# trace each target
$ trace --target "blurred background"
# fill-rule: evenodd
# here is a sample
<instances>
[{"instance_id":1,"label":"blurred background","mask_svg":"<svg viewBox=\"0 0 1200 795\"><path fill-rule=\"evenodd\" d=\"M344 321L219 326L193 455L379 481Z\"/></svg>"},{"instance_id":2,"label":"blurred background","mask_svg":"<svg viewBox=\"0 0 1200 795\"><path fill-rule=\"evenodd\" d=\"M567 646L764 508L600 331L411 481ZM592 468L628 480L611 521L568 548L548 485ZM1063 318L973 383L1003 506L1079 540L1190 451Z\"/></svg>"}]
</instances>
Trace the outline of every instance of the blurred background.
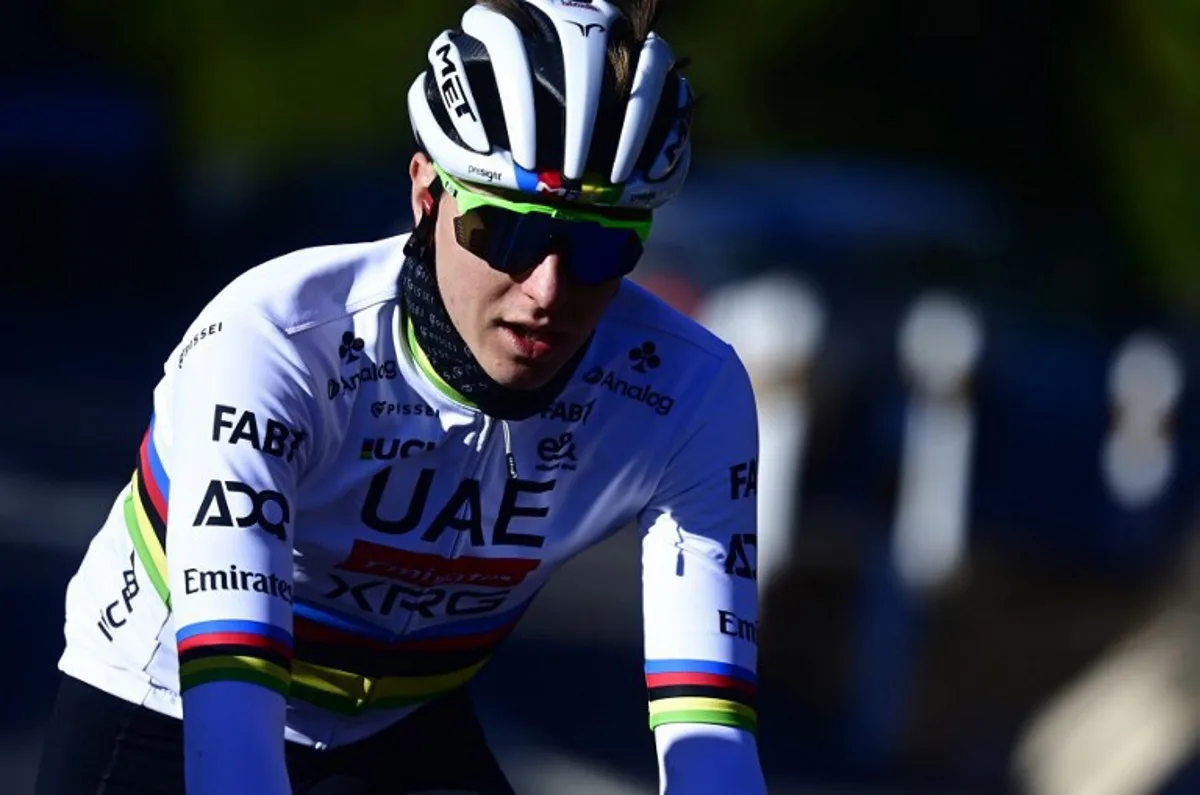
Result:
<instances>
[{"instance_id":1,"label":"blurred background","mask_svg":"<svg viewBox=\"0 0 1200 795\"><path fill-rule=\"evenodd\" d=\"M639 280L728 339L745 359L758 388L763 437L760 465L760 749L773 794L982 793L1165 795L1200 792L1200 557L1196 557L1200 268L1200 5L1166 0L756 0L752 3L674 2L660 24L704 99L694 130L696 161L686 192L660 214ZM0 15L0 325L6 365L0 395L0 599L6 607L0 745L4 792L28 793L60 654L63 589L131 467L163 360L200 307L233 276L265 259L308 245L374 239L407 230L409 134L403 96L436 32L457 22L463 2L161 0L7 0ZM571 563L474 687L502 761L524 793L653 793L656 769L641 685L638 538L626 532ZM547 698L569 675L576 704L569 719Z\"/></svg>"}]
</instances>

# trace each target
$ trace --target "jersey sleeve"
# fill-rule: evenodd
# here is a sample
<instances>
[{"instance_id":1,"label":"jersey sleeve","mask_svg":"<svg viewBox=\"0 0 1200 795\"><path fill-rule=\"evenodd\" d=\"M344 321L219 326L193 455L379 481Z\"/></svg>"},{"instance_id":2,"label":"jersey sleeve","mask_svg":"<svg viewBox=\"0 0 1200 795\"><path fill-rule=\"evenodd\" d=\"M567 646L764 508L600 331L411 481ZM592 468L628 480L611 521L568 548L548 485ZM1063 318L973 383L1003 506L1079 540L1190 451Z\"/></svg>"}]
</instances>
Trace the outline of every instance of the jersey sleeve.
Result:
<instances>
[{"instance_id":1,"label":"jersey sleeve","mask_svg":"<svg viewBox=\"0 0 1200 795\"><path fill-rule=\"evenodd\" d=\"M649 504L639 516L642 539L645 668L651 728L678 723L714 724L756 732L757 597L756 588L756 490L758 435L756 406L749 377L731 349L698 410L692 432L681 439Z\"/></svg>"},{"instance_id":2,"label":"jersey sleeve","mask_svg":"<svg viewBox=\"0 0 1200 795\"><path fill-rule=\"evenodd\" d=\"M212 682L233 681L267 689L286 697L291 682L294 509L297 481L312 453L313 382L290 338L265 319L242 307L222 316L208 309L200 325L213 333L184 347L168 366L174 368L168 434L170 455L166 563L179 658L180 692L184 694L185 722L189 692Z\"/></svg>"}]
</instances>

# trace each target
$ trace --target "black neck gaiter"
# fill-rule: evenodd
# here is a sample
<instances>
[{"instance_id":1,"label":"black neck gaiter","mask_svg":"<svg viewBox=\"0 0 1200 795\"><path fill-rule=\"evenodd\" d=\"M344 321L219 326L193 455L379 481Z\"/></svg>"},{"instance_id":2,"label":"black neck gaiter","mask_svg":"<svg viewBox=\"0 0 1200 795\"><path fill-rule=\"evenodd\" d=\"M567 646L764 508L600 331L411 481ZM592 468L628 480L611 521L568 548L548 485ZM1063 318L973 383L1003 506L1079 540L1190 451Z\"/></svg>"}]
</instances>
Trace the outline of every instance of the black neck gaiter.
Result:
<instances>
[{"instance_id":1,"label":"black neck gaiter","mask_svg":"<svg viewBox=\"0 0 1200 795\"><path fill-rule=\"evenodd\" d=\"M566 386L588 349L590 338L547 384L532 390L513 389L499 384L486 374L451 321L439 291L432 265L427 264L433 257L432 247L414 246L406 249L407 256L401 272L401 292L403 309L407 319L411 320L417 343L437 375L462 396L487 415L502 420L519 421L539 413L551 405Z\"/></svg>"}]
</instances>

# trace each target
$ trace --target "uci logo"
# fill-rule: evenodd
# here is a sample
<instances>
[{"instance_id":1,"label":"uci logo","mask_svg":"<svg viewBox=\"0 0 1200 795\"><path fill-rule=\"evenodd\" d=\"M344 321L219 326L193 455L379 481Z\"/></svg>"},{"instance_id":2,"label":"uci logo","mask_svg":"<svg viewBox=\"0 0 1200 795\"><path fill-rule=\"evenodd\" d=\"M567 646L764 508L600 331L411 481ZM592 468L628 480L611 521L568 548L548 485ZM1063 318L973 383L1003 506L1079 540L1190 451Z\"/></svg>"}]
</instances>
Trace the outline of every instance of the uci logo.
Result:
<instances>
[{"instance_id":1,"label":"uci logo","mask_svg":"<svg viewBox=\"0 0 1200 795\"><path fill-rule=\"evenodd\" d=\"M193 522L193 526L233 527L246 528L257 525L266 532L282 541L287 541L286 525L290 520L290 508L285 498L280 492L272 490L256 491L242 482L212 480L209 485ZM228 501L227 493L246 495L250 502L250 511L234 519Z\"/></svg>"},{"instance_id":2,"label":"uci logo","mask_svg":"<svg viewBox=\"0 0 1200 795\"><path fill-rule=\"evenodd\" d=\"M392 460L398 458L403 459L420 452L434 449L434 442L413 439L403 440L396 438L387 439L383 438L368 438L363 440L360 451L360 460Z\"/></svg>"}]
</instances>

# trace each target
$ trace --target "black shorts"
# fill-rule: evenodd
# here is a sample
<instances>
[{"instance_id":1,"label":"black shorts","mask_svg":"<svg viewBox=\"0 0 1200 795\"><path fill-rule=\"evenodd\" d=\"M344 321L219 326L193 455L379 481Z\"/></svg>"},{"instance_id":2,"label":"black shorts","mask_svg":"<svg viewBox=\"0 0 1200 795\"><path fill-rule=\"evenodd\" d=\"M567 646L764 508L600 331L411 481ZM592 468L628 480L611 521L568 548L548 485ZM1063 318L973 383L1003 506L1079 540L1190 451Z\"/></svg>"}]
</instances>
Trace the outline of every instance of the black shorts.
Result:
<instances>
[{"instance_id":1,"label":"black shorts","mask_svg":"<svg viewBox=\"0 0 1200 795\"><path fill-rule=\"evenodd\" d=\"M308 795L400 795L431 790L448 790L491 795L514 795L487 742L467 691L462 687L379 733L353 744L323 751L286 742L286 761L294 793ZM117 698L64 675L45 739L35 791L36 795L185 795L182 722Z\"/></svg>"}]
</instances>

